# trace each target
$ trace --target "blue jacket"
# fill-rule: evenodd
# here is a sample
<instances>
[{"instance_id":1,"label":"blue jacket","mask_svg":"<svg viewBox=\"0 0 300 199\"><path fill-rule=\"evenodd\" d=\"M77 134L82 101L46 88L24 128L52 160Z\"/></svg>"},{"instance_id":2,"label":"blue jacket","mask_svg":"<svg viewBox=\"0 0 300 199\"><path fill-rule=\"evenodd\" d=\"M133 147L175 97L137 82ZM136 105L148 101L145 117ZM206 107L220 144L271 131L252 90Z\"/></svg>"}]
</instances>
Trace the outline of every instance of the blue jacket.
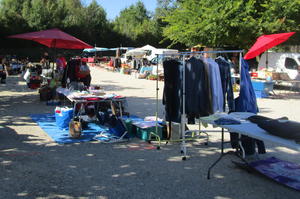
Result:
<instances>
[{"instance_id":1,"label":"blue jacket","mask_svg":"<svg viewBox=\"0 0 300 199\"><path fill-rule=\"evenodd\" d=\"M255 93L252 85L251 80L249 73L249 66L247 62L242 57L241 59L241 63L240 82L240 90L239 97L235 99L235 111L238 112L251 112L256 114L258 111L257 103Z\"/></svg>"},{"instance_id":2,"label":"blue jacket","mask_svg":"<svg viewBox=\"0 0 300 199\"><path fill-rule=\"evenodd\" d=\"M208 63L209 67L209 76L211 89L212 97L212 109L213 113L217 112L217 111L221 112L223 111L224 101L223 91L222 87L222 83L220 73L219 65L211 58L207 58L203 60Z\"/></svg>"},{"instance_id":3,"label":"blue jacket","mask_svg":"<svg viewBox=\"0 0 300 199\"><path fill-rule=\"evenodd\" d=\"M227 98L228 109L229 107L229 112L231 112L235 110L235 106L233 90L231 78L231 74L230 69L231 68L230 63L225 60L224 58L219 57L215 60L219 66L220 73L222 85L223 95L223 110L225 113L226 107L225 109L226 101Z\"/></svg>"}]
</instances>

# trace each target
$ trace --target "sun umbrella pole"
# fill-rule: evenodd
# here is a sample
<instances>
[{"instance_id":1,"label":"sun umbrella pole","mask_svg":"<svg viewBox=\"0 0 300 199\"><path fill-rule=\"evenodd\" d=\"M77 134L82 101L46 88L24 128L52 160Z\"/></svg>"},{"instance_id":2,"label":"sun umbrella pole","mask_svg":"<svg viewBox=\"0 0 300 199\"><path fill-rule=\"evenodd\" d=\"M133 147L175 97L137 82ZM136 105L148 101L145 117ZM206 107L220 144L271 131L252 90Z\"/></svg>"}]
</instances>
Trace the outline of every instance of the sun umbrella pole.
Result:
<instances>
[{"instance_id":1,"label":"sun umbrella pole","mask_svg":"<svg viewBox=\"0 0 300 199\"><path fill-rule=\"evenodd\" d=\"M55 49L54 50L54 54L52 55L54 55L53 59L52 72L51 71L52 75L51 73L52 79L54 77L54 73L56 60L57 53L56 44L56 39L54 39L52 43L51 48Z\"/></svg>"},{"instance_id":2,"label":"sun umbrella pole","mask_svg":"<svg viewBox=\"0 0 300 199\"><path fill-rule=\"evenodd\" d=\"M266 52L266 69L268 69L268 49Z\"/></svg>"},{"instance_id":3,"label":"sun umbrella pole","mask_svg":"<svg viewBox=\"0 0 300 199\"><path fill-rule=\"evenodd\" d=\"M156 78L156 111L155 118L156 116L156 121L155 132L157 136L158 134L158 107L159 109L158 104L158 94L159 90L158 83L158 74L159 76L158 71L158 64L159 64L158 62L159 58L157 53L156 57L157 57L156 72L157 77ZM160 148L160 144L159 142L159 146Z\"/></svg>"}]
</instances>

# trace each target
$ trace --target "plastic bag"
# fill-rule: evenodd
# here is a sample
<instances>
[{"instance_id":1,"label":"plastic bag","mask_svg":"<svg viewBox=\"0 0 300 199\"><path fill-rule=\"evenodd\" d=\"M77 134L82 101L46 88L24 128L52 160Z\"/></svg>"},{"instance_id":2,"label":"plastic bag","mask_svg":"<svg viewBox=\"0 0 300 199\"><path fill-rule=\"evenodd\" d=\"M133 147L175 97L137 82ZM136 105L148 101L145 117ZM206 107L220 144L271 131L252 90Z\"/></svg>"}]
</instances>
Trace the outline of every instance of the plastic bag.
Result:
<instances>
[{"instance_id":1,"label":"plastic bag","mask_svg":"<svg viewBox=\"0 0 300 199\"><path fill-rule=\"evenodd\" d=\"M69 128L69 123L73 117L73 108L65 107L56 107L55 110L55 114L56 124L58 128L66 130Z\"/></svg>"},{"instance_id":2,"label":"plastic bag","mask_svg":"<svg viewBox=\"0 0 300 199\"><path fill-rule=\"evenodd\" d=\"M26 82L29 82L30 75L30 71L31 70L27 69L23 77Z\"/></svg>"},{"instance_id":3,"label":"plastic bag","mask_svg":"<svg viewBox=\"0 0 300 199\"><path fill-rule=\"evenodd\" d=\"M114 115L110 117L109 126L109 132L115 136L121 137L127 130L126 127L121 119L116 117L115 115ZM127 133L124 137L124 138L128 138L128 134Z\"/></svg>"}]
</instances>

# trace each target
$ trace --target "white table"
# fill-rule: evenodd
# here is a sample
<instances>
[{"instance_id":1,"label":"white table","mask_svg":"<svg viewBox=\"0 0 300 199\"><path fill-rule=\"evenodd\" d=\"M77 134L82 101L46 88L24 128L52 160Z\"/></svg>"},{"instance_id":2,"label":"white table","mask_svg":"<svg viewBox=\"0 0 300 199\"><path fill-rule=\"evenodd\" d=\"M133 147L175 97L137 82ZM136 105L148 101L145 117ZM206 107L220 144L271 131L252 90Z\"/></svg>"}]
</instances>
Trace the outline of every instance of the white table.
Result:
<instances>
[{"instance_id":1,"label":"white table","mask_svg":"<svg viewBox=\"0 0 300 199\"><path fill-rule=\"evenodd\" d=\"M212 164L208 171L208 180L210 177L210 172L213 167L217 164L226 153L224 153L224 129L227 129L228 131L237 133L240 135L244 135L250 137L255 138L259 140L272 142L272 143L292 149L299 151L300 151L300 142L299 144L294 141L294 140L282 138L281 137L275 136L267 132L256 124L249 121L241 121L241 124L233 125L216 125L214 121L215 120L209 119L205 118L200 118L201 122L207 123L222 128L221 132L222 134L221 152L221 156ZM243 157L239 157L244 161ZM240 146L242 145L239 142Z\"/></svg>"},{"instance_id":2,"label":"white table","mask_svg":"<svg viewBox=\"0 0 300 199\"><path fill-rule=\"evenodd\" d=\"M234 132L264 141L268 141L273 143L276 144L299 151L300 151L300 144L297 144L294 140L282 138L271 134L267 132L263 129L258 126L257 124L249 122L243 122L242 120L242 123L238 125L217 125L211 120L200 119L201 121L210 124L217 126L221 128L228 129L228 131L233 132Z\"/></svg>"}]
</instances>

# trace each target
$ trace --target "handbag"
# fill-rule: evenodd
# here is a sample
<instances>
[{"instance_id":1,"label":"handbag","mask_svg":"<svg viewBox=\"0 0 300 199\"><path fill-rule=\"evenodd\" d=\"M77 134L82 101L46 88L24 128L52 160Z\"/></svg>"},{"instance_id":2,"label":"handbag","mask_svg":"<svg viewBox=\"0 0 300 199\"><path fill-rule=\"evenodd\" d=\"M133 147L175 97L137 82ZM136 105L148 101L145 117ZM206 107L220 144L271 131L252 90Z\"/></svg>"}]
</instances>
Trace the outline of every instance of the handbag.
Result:
<instances>
[{"instance_id":1,"label":"handbag","mask_svg":"<svg viewBox=\"0 0 300 199\"><path fill-rule=\"evenodd\" d=\"M82 130L82 123L79 121L80 120L75 118L71 120L69 124L69 136L72 138L76 139L80 138Z\"/></svg>"}]
</instances>

